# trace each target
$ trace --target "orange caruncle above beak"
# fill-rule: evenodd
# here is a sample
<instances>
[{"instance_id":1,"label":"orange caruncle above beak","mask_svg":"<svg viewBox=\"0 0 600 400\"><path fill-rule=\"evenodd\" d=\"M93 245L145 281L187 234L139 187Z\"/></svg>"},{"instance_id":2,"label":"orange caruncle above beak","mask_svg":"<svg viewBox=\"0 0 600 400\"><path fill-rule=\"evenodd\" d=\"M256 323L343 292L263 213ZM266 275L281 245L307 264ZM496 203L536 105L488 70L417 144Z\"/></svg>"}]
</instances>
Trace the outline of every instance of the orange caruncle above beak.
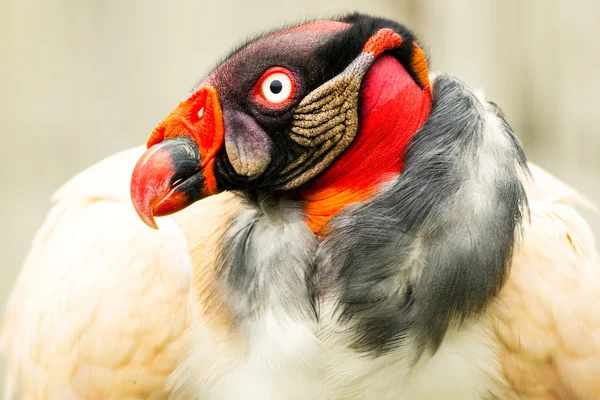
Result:
<instances>
[{"instance_id":1,"label":"orange caruncle above beak","mask_svg":"<svg viewBox=\"0 0 600 400\"><path fill-rule=\"evenodd\" d=\"M223 143L223 117L216 89L210 86L204 86L183 102L155 128L147 143L148 150L142 156L134 168L131 181L131 195L134 207L142 220L151 227L156 228L154 216L168 215L177 212L200 199L218 192L217 185L214 174L214 158Z\"/></svg>"},{"instance_id":2,"label":"orange caruncle above beak","mask_svg":"<svg viewBox=\"0 0 600 400\"><path fill-rule=\"evenodd\" d=\"M212 163L213 159L223 142L224 133L222 113L218 96L216 89L211 86L204 86L193 94L189 99L183 102L166 118L155 128L147 143L148 148L166 139L175 137L188 136L198 144L202 161L201 167L205 169ZM205 173L206 185L209 192L216 193L216 183L213 174Z\"/></svg>"}]
</instances>

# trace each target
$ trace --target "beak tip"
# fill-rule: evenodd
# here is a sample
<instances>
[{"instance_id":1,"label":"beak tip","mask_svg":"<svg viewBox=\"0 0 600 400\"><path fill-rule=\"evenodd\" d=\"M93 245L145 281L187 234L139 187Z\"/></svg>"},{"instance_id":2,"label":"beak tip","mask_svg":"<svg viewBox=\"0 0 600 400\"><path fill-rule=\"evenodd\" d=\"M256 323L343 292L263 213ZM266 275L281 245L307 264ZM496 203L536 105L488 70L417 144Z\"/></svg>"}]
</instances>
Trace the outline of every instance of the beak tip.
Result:
<instances>
[{"instance_id":1,"label":"beak tip","mask_svg":"<svg viewBox=\"0 0 600 400\"><path fill-rule=\"evenodd\" d=\"M196 145L190 138L174 138L159 143L147 150L138 161L132 172L130 183L130 196L132 204L138 216L145 224L154 229L158 229L155 217L168 215L183 209L198 199L204 187L203 175L198 170L201 166L201 159ZM175 186L172 182L178 182Z\"/></svg>"},{"instance_id":2,"label":"beak tip","mask_svg":"<svg viewBox=\"0 0 600 400\"><path fill-rule=\"evenodd\" d=\"M154 210L153 203L156 196L156 192L153 187L144 181L144 174L140 172L139 164L137 164L133 172L130 187L130 194L131 202L138 216L145 224L154 229L159 229L154 218Z\"/></svg>"},{"instance_id":3,"label":"beak tip","mask_svg":"<svg viewBox=\"0 0 600 400\"><path fill-rule=\"evenodd\" d=\"M151 206L134 194L132 189L132 204L136 212L139 217L145 224L154 229L158 229L157 225L154 218L154 214Z\"/></svg>"},{"instance_id":4,"label":"beak tip","mask_svg":"<svg viewBox=\"0 0 600 400\"><path fill-rule=\"evenodd\" d=\"M142 221L148 226L153 229L157 230L159 229L152 214L149 214L143 215L139 213L138 214L139 216Z\"/></svg>"}]
</instances>

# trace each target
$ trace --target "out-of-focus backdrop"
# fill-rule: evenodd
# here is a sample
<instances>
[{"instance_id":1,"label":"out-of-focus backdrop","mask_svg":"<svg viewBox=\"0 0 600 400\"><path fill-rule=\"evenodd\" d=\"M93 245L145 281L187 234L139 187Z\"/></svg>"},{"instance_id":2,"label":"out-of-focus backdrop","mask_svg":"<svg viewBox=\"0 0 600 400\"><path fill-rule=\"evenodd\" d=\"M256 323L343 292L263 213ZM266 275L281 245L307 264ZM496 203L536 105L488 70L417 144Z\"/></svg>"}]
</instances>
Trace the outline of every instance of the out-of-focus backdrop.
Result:
<instances>
[{"instance_id":1,"label":"out-of-focus backdrop","mask_svg":"<svg viewBox=\"0 0 600 400\"><path fill-rule=\"evenodd\" d=\"M300 2L289 0L189 0L185 1L135 0L3 0L0 4L0 142L0 220L2 224L0 246L0 306L4 304L33 235L50 207L49 196L58 186L80 170L117 151L143 143L154 126L188 94L190 89L228 50L254 32L306 18L327 16L357 10L402 21L419 34L431 57L431 69L458 75L472 85L483 87L489 97L501 106L532 160L574 186L600 205L599 171L600 163L600 46L600 3L595 0L562 1L558 0L304 0ZM585 213L600 238L600 218L592 213Z\"/></svg>"}]
</instances>

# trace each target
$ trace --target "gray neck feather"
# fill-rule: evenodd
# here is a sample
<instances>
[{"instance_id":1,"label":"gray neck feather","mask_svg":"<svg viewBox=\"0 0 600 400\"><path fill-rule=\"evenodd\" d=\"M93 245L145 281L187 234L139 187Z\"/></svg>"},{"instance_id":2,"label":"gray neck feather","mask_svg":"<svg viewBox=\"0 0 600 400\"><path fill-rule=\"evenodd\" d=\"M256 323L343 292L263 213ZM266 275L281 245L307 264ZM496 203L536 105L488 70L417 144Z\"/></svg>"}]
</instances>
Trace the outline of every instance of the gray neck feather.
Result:
<instances>
[{"instance_id":1,"label":"gray neck feather","mask_svg":"<svg viewBox=\"0 0 600 400\"><path fill-rule=\"evenodd\" d=\"M454 77L440 76L434 82L432 111L424 126L417 132L405 154L405 168L394 183L388 184L381 194L373 200L342 212L330 221L330 234L320 245L316 262L322 293L337 296L339 322L348 326L354 349L375 354L381 354L400 345L408 339L417 343L419 349L437 349L449 327L460 323L479 314L502 287L509 268L512 252L522 217L527 211L526 197L520 178L527 169L525 157L517 140L497 109Z\"/></svg>"},{"instance_id":2,"label":"gray neck feather","mask_svg":"<svg viewBox=\"0 0 600 400\"><path fill-rule=\"evenodd\" d=\"M235 323L241 326L251 323L268 311L276 314L281 313L300 318L316 318L314 306L314 292L308 278L313 275L312 271L317 245L317 240L304 221L304 215L298 203L266 194L260 194L254 199L244 198L245 205L240 210L223 240L221 255L221 277L227 302Z\"/></svg>"}]
</instances>

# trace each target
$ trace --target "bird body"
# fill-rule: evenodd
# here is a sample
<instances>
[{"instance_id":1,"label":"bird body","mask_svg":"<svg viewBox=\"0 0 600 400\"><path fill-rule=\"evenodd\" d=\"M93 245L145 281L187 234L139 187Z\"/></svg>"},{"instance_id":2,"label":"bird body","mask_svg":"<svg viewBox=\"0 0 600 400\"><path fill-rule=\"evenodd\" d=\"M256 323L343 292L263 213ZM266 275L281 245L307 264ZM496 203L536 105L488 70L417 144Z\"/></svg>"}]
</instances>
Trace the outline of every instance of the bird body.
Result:
<instances>
[{"instance_id":1,"label":"bird body","mask_svg":"<svg viewBox=\"0 0 600 400\"><path fill-rule=\"evenodd\" d=\"M497 399L592 399L600 397L600 335L600 267L593 236L574 206L585 201L577 192L529 162L497 108L459 80L445 75L424 76L420 50L403 28L359 15L344 20L319 22L275 34L268 46L288 45L288 34L308 46L358 25L357 37L366 37L353 61L323 82L308 75L286 87L288 70L275 69L267 78L249 80L248 88L281 79L259 102L260 108L286 90L304 91L292 106L290 142L273 116L287 115L280 102L273 113L257 116L227 96L245 85L243 76L233 87L228 86L241 58L261 54L260 39L227 59L223 72L212 74L152 135L147 149L140 147L114 155L79 174L56 193L52 210L37 234L9 302L1 342L8 363L7 398L19 391L25 399ZM282 63L267 60L260 71ZM313 79L312 91L297 87ZM310 168L297 160L313 160ZM386 52L399 48L393 59ZM386 135L394 139L380 146Z\"/></svg>"}]
</instances>

